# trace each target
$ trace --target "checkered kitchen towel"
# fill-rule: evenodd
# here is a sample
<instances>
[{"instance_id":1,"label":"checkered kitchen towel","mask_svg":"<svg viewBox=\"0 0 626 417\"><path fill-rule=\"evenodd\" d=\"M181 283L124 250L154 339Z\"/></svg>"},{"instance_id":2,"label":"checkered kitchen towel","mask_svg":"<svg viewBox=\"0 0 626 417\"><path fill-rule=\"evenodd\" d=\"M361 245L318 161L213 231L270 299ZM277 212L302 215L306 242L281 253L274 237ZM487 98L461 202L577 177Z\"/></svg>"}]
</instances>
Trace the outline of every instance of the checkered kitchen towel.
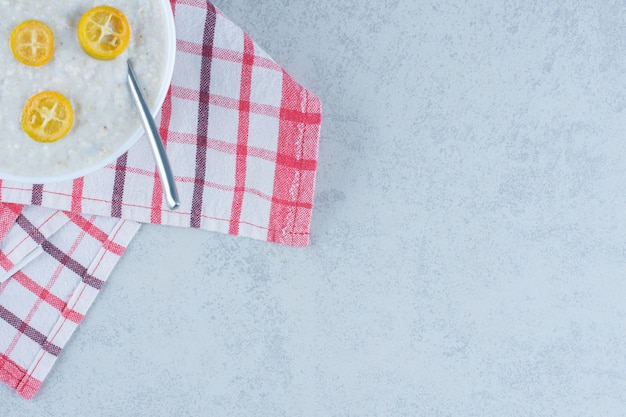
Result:
<instances>
[{"instance_id":1,"label":"checkered kitchen towel","mask_svg":"<svg viewBox=\"0 0 626 417\"><path fill-rule=\"evenodd\" d=\"M37 185L0 181L0 275L34 254L42 253L0 285L0 379L26 398L32 398L75 328L81 320L141 223L162 224L205 229L295 246L307 246L311 219L321 116L321 103L316 97L297 83L244 33L209 2L201 0L172 0L177 32L177 55L172 84L157 121L174 171L182 204L176 211L168 210L162 196L162 190L147 141L143 138L117 162L91 175L64 183Z\"/></svg>"}]
</instances>

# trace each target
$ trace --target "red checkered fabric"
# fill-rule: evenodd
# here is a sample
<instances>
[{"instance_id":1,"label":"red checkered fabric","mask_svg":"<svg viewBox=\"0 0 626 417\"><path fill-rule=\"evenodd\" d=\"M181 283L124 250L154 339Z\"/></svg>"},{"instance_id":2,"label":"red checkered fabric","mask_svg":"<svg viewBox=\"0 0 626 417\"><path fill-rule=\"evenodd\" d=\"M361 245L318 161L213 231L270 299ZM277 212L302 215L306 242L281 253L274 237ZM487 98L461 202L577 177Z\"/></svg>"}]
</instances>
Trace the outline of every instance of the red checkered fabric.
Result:
<instances>
[{"instance_id":1,"label":"red checkered fabric","mask_svg":"<svg viewBox=\"0 0 626 417\"><path fill-rule=\"evenodd\" d=\"M37 248L43 248L42 254L0 285L0 380L29 400L33 397L72 334L81 321L140 225L135 222L99 216L85 216L38 207L27 206L18 215L0 244L0 271L8 271L24 257Z\"/></svg>"},{"instance_id":2,"label":"red checkered fabric","mask_svg":"<svg viewBox=\"0 0 626 417\"><path fill-rule=\"evenodd\" d=\"M153 158L144 138L117 162L94 174L68 182L45 185L20 184L6 181L0 182L1 201L55 208L59 210L121 218L142 222L199 228L297 246L307 246L312 211L322 104L317 97L298 84L239 28L230 21L209 2L198 0L172 1L177 33L177 54L172 84L157 122L173 168L181 199L181 208L171 212L165 205Z\"/></svg>"},{"instance_id":3,"label":"red checkered fabric","mask_svg":"<svg viewBox=\"0 0 626 417\"><path fill-rule=\"evenodd\" d=\"M23 206L14 204L7 204L0 202L0 241L2 240L12 226L14 222L20 213Z\"/></svg>"},{"instance_id":4,"label":"red checkered fabric","mask_svg":"<svg viewBox=\"0 0 626 417\"><path fill-rule=\"evenodd\" d=\"M12 275L0 284L0 380L26 398L32 398L142 222L203 229L296 246L307 246L309 237L321 119L321 103L315 96L297 83L244 33L209 2L200 0L171 0L177 31L177 54L172 84L157 120L178 185L182 205L175 211L169 210L165 204L152 155L145 137L113 164L91 175L67 182L44 185L23 184L0 180L0 276Z\"/></svg>"}]
</instances>

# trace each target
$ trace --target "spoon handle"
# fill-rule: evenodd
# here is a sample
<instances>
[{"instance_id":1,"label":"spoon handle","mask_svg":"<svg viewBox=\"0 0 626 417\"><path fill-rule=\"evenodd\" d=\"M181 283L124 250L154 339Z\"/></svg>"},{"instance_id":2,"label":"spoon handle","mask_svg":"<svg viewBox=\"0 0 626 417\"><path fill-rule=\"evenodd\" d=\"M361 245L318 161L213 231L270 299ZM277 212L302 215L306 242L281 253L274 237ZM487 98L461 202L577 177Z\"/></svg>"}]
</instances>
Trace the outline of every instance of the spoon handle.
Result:
<instances>
[{"instance_id":1,"label":"spoon handle","mask_svg":"<svg viewBox=\"0 0 626 417\"><path fill-rule=\"evenodd\" d=\"M164 148L163 143L156 125L140 89L131 61L128 59L128 82L133 99L141 118L142 124L149 141L156 163L157 170L161 181L166 202L171 209L175 209L179 206L180 201L172 170Z\"/></svg>"}]
</instances>

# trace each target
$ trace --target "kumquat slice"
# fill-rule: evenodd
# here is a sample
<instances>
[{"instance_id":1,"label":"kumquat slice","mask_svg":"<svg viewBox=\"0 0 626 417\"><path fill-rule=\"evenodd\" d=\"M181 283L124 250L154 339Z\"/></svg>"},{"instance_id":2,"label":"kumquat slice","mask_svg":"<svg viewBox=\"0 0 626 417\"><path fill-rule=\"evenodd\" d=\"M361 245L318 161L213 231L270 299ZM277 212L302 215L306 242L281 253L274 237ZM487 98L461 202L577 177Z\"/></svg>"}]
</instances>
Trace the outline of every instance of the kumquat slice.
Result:
<instances>
[{"instance_id":1,"label":"kumquat slice","mask_svg":"<svg viewBox=\"0 0 626 417\"><path fill-rule=\"evenodd\" d=\"M52 31L45 23L35 20L28 20L18 25L12 32L10 36L10 48L15 58L22 63L31 66L41 66L49 62L53 55L54 49L54 36Z\"/></svg>"},{"instance_id":2,"label":"kumquat slice","mask_svg":"<svg viewBox=\"0 0 626 417\"><path fill-rule=\"evenodd\" d=\"M125 15L119 10L109 6L98 6L86 12L82 17L78 25L78 39L81 46L86 53L94 58L104 60L110 60L115 58L121 54L127 47L130 39L130 26Z\"/></svg>"},{"instance_id":3,"label":"kumquat slice","mask_svg":"<svg viewBox=\"0 0 626 417\"><path fill-rule=\"evenodd\" d=\"M53 142L58 140L65 136L70 130L73 124L74 114L70 101L60 93L52 91L45 91L37 94L30 98L23 109L21 122L24 132L33 139L40 142Z\"/></svg>"}]
</instances>

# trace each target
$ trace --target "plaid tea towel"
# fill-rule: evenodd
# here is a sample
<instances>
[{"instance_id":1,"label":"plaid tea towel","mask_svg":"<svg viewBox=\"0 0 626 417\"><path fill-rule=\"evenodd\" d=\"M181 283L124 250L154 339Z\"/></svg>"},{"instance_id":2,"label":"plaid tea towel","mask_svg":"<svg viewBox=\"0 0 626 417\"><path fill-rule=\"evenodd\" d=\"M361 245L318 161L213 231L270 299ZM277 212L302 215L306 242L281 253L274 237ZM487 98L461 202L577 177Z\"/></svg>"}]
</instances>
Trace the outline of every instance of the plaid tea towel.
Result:
<instances>
[{"instance_id":1,"label":"plaid tea towel","mask_svg":"<svg viewBox=\"0 0 626 417\"><path fill-rule=\"evenodd\" d=\"M196 228L242 236L293 246L307 246L309 238L321 120L321 104L318 98L297 83L241 30L209 2L201 0L171 0L177 34L177 55L172 84L157 120L175 176L182 204L175 212L167 208L147 140L143 138L116 162L93 174L67 182L48 184L24 184L0 180L0 277L11 275L0 286L0 380L26 398L32 398L75 328L80 322L142 222Z\"/></svg>"},{"instance_id":2,"label":"plaid tea towel","mask_svg":"<svg viewBox=\"0 0 626 417\"><path fill-rule=\"evenodd\" d=\"M120 219L91 215L83 215L26 205L19 213L0 244L0 272L9 270L24 257L40 248L41 254L33 261L27 264L0 285L0 380L15 390L24 398L31 399L37 391L73 332L81 321L128 244L139 227L139 223Z\"/></svg>"}]
</instances>

